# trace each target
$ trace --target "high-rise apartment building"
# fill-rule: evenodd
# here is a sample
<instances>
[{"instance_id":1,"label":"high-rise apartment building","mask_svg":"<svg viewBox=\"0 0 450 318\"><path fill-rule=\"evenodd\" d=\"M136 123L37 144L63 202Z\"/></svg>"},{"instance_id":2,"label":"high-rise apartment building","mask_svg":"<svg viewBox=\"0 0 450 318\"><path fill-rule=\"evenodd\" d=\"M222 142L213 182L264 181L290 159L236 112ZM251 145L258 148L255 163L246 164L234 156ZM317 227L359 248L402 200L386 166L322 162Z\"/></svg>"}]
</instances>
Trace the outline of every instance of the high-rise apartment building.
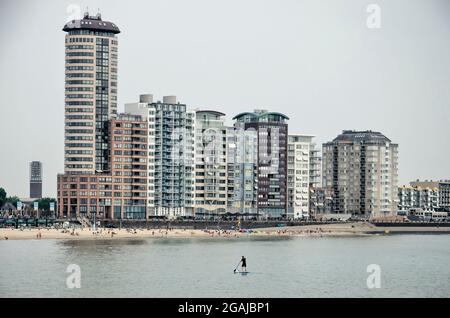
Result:
<instances>
[{"instance_id":1,"label":"high-rise apartment building","mask_svg":"<svg viewBox=\"0 0 450 318\"><path fill-rule=\"evenodd\" d=\"M167 217L171 218L194 215L194 185L195 181L194 168L194 151L195 145L194 136L195 112L186 110L186 105L177 102L175 96L165 96L162 101L154 102L152 94L140 95L140 102L125 104L125 111L136 115L146 116L148 124L148 179L147 208L149 216L158 217Z\"/></svg>"},{"instance_id":2,"label":"high-rise apartment building","mask_svg":"<svg viewBox=\"0 0 450 318\"><path fill-rule=\"evenodd\" d=\"M397 210L398 146L389 139L379 132L367 131L353 131L347 130L330 142L323 144L323 186L332 188L333 192L332 213L348 213L367 216L382 216L394 214Z\"/></svg>"},{"instance_id":3,"label":"high-rise apartment building","mask_svg":"<svg viewBox=\"0 0 450 318\"><path fill-rule=\"evenodd\" d=\"M38 161L32 161L30 164L30 198L42 198L42 178L43 176L42 163Z\"/></svg>"},{"instance_id":4,"label":"high-rise apartment building","mask_svg":"<svg viewBox=\"0 0 450 318\"><path fill-rule=\"evenodd\" d=\"M105 173L110 171L109 130L109 119L117 113L117 80L118 46L117 34L121 32L114 23L101 20L100 14L91 17L87 12L82 19L69 21L62 30L66 32L65 41L65 155L64 171L68 174L84 174Z\"/></svg>"},{"instance_id":5,"label":"high-rise apartment building","mask_svg":"<svg viewBox=\"0 0 450 318\"><path fill-rule=\"evenodd\" d=\"M65 90L65 173L58 175L58 215L64 217L78 217L120 219L144 219L148 217L147 208L147 164L148 130L147 117L129 114L117 114L117 79L118 49L117 34L121 32L114 23L103 21L100 15L90 16L86 13L82 19L68 22L63 29L66 33L65 42L65 73L66 77Z\"/></svg>"},{"instance_id":6,"label":"high-rise apartment building","mask_svg":"<svg viewBox=\"0 0 450 318\"><path fill-rule=\"evenodd\" d=\"M287 214L288 218L308 218L310 210L309 199L310 188L317 178L316 173L317 158L315 149L312 140L314 136L295 134L289 134L288 139L288 151L287 155L288 161L288 170L287 174L288 182L288 205Z\"/></svg>"},{"instance_id":7,"label":"high-rise apartment building","mask_svg":"<svg viewBox=\"0 0 450 318\"><path fill-rule=\"evenodd\" d=\"M227 186L228 190L227 201L227 211L232 214L245 218L256 218L258 215L258 185L257 172L258 144L258 135L256 129L251 129L245 130L242 124L236 123L236 127L228 127L227 132L227 174L228 182Z\"/></svg>"},{"instance_id":8,"label":"high-rise apartment building","mask_svg":"<svg viewBox=\"0 0 450 318\"><path fill-rule=\"evenodd\" d=\"M227 211L227 128L224 123L223 113L217 111L207 110L196 110L195 129L195 204L194 202L195 215L201 217L207 217L224 215Z\"/></svg>"},{"instance_id":9,"label":"high-rise apartment building","mask_svg":"<svg viewBox=\"0 0 450 318\"><path fill-rule=\"evenodd\" d=\"M286 115L275 112L270 112L263 110L256 110L253 112L247 112L236 115L233 119L236 120L235 127L237 128L241 127L246 130L251 129L257 131L257 143L258 147L257 156L257 201L258 215L261 217L281 217L286 215L287 209L287 152L288 130L287 120L289 119Z\"/></svg>"},{"instance_id":10,"label":"high-rise apartment building","mask_svg":"<svg viewBox=\"0 0 450 318\"><path fill-rule=\"evenodd\" d=\"M134 115L126 114L118 114L115 118L110 121L110 150L111 172L113 184L113 210L115 219L146 219L148 170L147 165L148 130L147 125L147 121L138 115Z\"/></svg>"}]
</instances>

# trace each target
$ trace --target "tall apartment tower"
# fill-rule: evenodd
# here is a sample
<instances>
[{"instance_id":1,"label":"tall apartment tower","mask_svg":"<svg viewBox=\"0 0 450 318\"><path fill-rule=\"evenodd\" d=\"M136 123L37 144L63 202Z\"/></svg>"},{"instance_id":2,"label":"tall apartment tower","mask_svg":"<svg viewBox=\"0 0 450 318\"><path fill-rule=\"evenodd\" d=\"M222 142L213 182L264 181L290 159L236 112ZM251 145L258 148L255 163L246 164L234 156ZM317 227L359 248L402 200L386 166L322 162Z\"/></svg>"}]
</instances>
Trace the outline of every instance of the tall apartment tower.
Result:
<instances>
[{"instance_id":1,"label":"tall apartment tower","mask_svg":"<svg viewBox=\"0 0 450 318\"><path fill-rule=\"evenodd\" d=\"M42 163L38 161L32 161L30 164L30 198L42 198L42 177L43 173L42 168Z\"/></svg>"},{"instance_id":2,"label":"tall apartment tower","mask_svg":"<svg viewBox=\"0 0 450 318\"><path fill-rule=\"evenodd\" d=\"M309 196L310 188L317 180L317 174L316 174L317 167L315 146L312 140L314 136L297 134L289 134L288 139L288 218L308 218L310 209L309 204Z\"/></svg>"},{"instance_id":3,"label":"tall apartment tower","mask_svg":"<svg viewBox=\"0 0 450 318\"><path fill-rule=\"evenodd\" d=\"M117 77L118 47L117 34L121 32L114 23L101 20L100 13L93 17L86 13L81 20L73 20L68 22L62 30L66 32L65 41L65 154L64 172L68 174L87 174L104 173L110 171L109 158L109 119L117 114Z\"/></svg>"},{"instance_id":4,"label":"tall apartment tower","mask_svg":"<svg viewBox=\"0 0 450 318\"><path fill-rule=\"evenodd\" d=\"M323 144L323 186L332 188L333 193L332 212L376 217L389 215L393 215L397 211L398 145L393 143L389 139L379 132L367 131L354 131L346 130L330 142Z\"/></svg>"},{"instance_id":5,"label":"tall apartment tower","mask_svg":"<svg viewBox=\"0 0 450 318\"><path fill-rule=\"evenodd\" d=\"M204 217L208 218L214 216L224 215L227 211L227 128L224 123L223 113L217 111L207 110L196 110L195 129L195 199L194 207L196 216Z\"/></svg>"},{"instance_id":6,"label":"tall apartment tower","mask_svg":"<svg viewBox=\"0 0 450 318\"><path fill-rule=\"evenodd\" d=\"M83 217L92 219L144 219L148 217L147 206L147 189L148 173L147 166L148 128L147 117L129 114L117 114L117 75L118 49L117 34L121 32L114 23L103 21L100 15L91 16L87 12L82 19L68 22L62 30L66 32L65 43L65 152L65 173L57 176L58 215L62 217L75 218Z\"/></svg>"},{"instance_id":7,"label":"tall apartment tower","mask_svg":"<svg viewBox=\"0 0 450 318\"><path fill-rule=\"evenodd\" d=\"M162 217L175 218L179 216L193 216L194 190L195 177L194 172L194 136L195 112L186 110L186 105L177 102L176 96L165 96L162 101L154 102L151 94L140 95L139 103L125 104L125 112L147 117L148 126L148 189L147 212L150 217Z\"/></svg>"},{"instance_id":8,"label":"tall apartment tower","mask_svg":"<svg viewBox=\"0 0 450 318\"><path fill-rule=\"evenodd\" d=\"M239 215L244 218L254 218L258 217L258 182L257 178L258 138L257 130L251 129L245 130L242 123L236 123L235 127L228 127L227 132L227 177L228 181L227 188L227 211L235 215Z\"/></svg>"},{"instance_id":9,"label":"tall apartment tower","mask_svg":"<svg viewBox=\"0 0 450 318\"><path fill-rule=\"evenodd\" d=\"M265 110L256 110L253 112L247 112L238 114L233 118L236 122L235 127L242 127L246 130L256 130L258 140L257 177L257 200L258 216L263 217L278 217L285 216L287 212L287 153L288 133L287 116L283 114L275 112L269 112Z\"/></svg>"}]
</instances>

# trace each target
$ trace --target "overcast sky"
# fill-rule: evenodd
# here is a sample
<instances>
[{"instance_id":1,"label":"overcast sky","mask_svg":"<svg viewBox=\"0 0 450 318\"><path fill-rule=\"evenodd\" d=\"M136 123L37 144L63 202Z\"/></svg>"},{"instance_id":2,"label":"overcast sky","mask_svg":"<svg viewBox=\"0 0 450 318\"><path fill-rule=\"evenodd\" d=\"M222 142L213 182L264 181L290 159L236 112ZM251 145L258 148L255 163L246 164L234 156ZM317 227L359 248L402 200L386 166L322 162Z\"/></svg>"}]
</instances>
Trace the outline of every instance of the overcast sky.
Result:
<instances>
[{"instance_id":1,"label":"overcast sky","mask_svg":"<svg viewBox=\"0 0 450 318\"><path fill-rule=\"evenodd\" d=\"M79 4L83 12L88 6L93 16L99 7L103 19L117 24L122 32L119 36L119 110L123 110L123 103L137 101L139 93L153 93L159 100L164 95L177 95L179 100L192 108L217 109L227 114L228 122L238 112L261 108L283 112L290 117L289 132L315 134L319 144L328 141L345 129L379 130L399 146L399 174L401 184L418 179L450 179L450 0L391 0L387 1L341 0L304 1L300 0L187 0L113 1L109 0L75 1L48 1L0 0L0 187L4 187L9 195L28 197L29 161L42 160L44 169L43 195L56 196L56 174L63 172L64 116L64 33L61 29L68 18L67 8L69 4ZM381 9L381 29L367 28L367 6L375 2Z\"/></svg>"}]
</instances>

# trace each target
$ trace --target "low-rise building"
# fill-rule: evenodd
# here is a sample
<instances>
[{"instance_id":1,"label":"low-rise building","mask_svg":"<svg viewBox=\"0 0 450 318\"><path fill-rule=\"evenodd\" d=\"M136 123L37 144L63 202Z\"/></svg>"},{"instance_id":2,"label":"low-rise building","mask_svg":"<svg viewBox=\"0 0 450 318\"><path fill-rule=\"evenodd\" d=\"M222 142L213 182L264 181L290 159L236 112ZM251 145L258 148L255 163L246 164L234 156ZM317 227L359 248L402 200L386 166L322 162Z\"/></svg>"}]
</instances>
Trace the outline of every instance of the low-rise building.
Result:
<instances>
[{"instance_id":1,"label":"low-rise building","mask_svg":"<svg viewBox=\"0 0 450 318\"><path fill-rule=\"evenodd\" d=\"M429 188L427 187L423 188L419 186L409 186L405 185L398 188L398 207L399 211L408 211L412 208L420 208L426 210L434 210L439 208L439 193L438 188Z\"/></svg>"},{"instance_id":2,"label":"low-rise building","mask_svg":"<svg viewBox=\"0 0 450 318\"><path fill-rule=\"evenodd\" d=\"M417 187L426 188L437 189L439 198L439 207L442 208L446 209L450 211L450 180L428 181L429 180L422 181L416 180L418 181L410 182L411 187Z\"/></svg>"},{"instance_id":3,"label":"low-rise building","mask_svg":"<svg viewBox=\"0 0 450 318\"><path fill-rule=\"evenodd\" d=\"M311 218L316 219L322 218L322 216L330 214L333 212L333 189L329 187L312 187L309 194L310 202L309 200L310 208L310 214Z\"/></svg>"}]
</instances>

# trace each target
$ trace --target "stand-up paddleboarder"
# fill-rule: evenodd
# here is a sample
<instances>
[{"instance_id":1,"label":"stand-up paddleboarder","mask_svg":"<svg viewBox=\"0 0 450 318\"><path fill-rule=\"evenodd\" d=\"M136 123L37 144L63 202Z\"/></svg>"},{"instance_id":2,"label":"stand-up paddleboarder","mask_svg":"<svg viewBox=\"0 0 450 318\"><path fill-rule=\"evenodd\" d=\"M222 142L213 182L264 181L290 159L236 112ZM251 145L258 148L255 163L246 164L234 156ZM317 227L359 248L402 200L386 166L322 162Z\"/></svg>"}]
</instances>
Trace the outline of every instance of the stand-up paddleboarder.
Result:
<instances>
[{"instance_id":1,"label":"stand-up paddleboarder","mask_svg":"<svg viewBox=\"0 0 450 318\"><path fill-rule=\"evenodd\" d=\"M243 255L241 259L234 270L234 272L235 274L239 267L239 265L241 265L241 269L240 273L245 273L247 272L246 267L246 259Z\"/></svg>"},{"instance_id":2,"label":"stand-up paddleboarder","mask_svg":"<svg viewBox=\"0 0 450 318\"><path fill-rule=\"evenodd\" d=\"M247 271L246 268L246 258L243 256L242 255L241 262L241 267L242 271L246 272Z\"/></svg>"},{"instance_id":3,"label":"stand-up paddleboarder","mask_svg":"<svg viewBox=\"0 0 450 318\"><path fill-rule=\"evenodd\" d=\"M236 273L237 269L238 270L239 266L240 264L241 266L241 270L240 272L238 271L238 273L243 273L247 273L247 258L246 260L245 256L242 256L241 260L239 262L233 272Z\"/></svg>"}]
</instances>

